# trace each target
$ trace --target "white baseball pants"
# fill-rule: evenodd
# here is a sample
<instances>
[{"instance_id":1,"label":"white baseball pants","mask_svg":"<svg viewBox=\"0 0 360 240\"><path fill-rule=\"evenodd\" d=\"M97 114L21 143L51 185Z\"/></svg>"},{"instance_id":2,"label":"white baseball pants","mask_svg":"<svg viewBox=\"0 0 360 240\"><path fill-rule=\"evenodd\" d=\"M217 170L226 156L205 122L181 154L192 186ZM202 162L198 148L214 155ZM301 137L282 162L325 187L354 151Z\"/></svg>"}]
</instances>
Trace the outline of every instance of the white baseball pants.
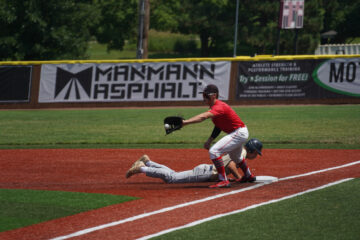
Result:
<instances>
[{"instance_id":1,"label":"white baseball pants","mask_svg":"<svg viewBox=\"0 0 360 240\"><path fill-rule=\"evenodd\" d=\"M222 138L210 148L209 153L211 159L216 159L221 156L225 154L229 154L231 159L236 163L240 163L241 161L241 156L242 148L243 144L248 140L249 134L247 127L246 126L242 128L239 128L231 133L228 134Z\"/></svg>"}]
</instances>

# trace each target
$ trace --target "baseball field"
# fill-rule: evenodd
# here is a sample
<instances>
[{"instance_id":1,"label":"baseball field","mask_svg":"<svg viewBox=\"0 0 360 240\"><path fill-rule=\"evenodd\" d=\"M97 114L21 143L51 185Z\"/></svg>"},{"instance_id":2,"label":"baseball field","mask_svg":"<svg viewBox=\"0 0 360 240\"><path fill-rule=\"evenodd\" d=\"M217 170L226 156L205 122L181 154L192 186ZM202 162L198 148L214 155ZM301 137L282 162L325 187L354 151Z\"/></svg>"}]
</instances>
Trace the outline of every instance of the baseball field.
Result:
<instances>
[{"instance_id":1,"label":"baseball field","mask_svg":"<svg viewBox=\"0 0 360 240\"><path fill-rule=\"evenodd\" d=\"M152 179L140 174L126 180L125 174L129 167L143 154L178 171L191 169L201 163L210 163L207 151L201 147L210 134L213 126L210 120L189 126L166 137L162 120L169 115L180 115L186 118L205 111L207 107L168 108L96 109L20 110L0 110L0 239L147 239L153 237L157 239L310 239L356 239L360 236L359 221L360 206L359 202L360 172L360 105L314 105L309 106L239 106L233 107L246 124L252 137L260 139L264 145L263 156L247 163L256 176L274 176L280 179L276 182L235 184L226 189L208 189L209 183L167 184L158 179Z\"/></svg>"}]
</instances>

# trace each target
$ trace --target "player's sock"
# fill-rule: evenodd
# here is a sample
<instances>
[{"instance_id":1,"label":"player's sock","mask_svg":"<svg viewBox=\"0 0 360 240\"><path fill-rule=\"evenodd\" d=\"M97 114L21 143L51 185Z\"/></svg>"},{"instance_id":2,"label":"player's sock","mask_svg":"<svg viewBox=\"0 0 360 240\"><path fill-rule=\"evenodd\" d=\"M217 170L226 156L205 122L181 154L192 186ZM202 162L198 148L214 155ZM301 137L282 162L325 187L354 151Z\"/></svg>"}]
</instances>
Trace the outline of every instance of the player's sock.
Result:
<instances>
[{"instance_id":1,"label":"player's sock","mask_svg":"<svg viewBox=\"0 0 360 240\"><path fill-rule=\"evenodd\" d=\"M239 164L241 165L239 165L243 172L246 177L247 177L251 176L251 172L245 160L245 159Z\"/></svg>"},{"instance_id":2,"label":"player's sock","mask_svg":"<svg viewBox=\"0 0 360 240\"><path fill-rule=\"evenodd\" d=\"M213 159L212 160L218 172L219 176L220 181L227 180L226 174L225 172L225 168L223 162L222 157L217 157L219 158Z\"/></svg>"}]
</instances>

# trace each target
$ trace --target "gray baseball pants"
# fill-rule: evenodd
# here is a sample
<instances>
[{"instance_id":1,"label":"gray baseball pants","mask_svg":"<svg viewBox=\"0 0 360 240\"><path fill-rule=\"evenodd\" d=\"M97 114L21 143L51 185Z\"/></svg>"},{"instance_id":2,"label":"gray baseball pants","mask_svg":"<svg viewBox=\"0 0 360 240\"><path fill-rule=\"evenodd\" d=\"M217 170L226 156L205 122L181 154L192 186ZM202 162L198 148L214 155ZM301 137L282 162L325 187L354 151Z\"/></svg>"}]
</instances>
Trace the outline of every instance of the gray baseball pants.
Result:
<instances>
[{"instance_id":1,"label":"gray baseball pants","mask_svg":"<svg viewBox=\"0 0 360 240\"><path fill-rule=\"evenodd\" d=\"M190 170L179 172L177 172L164 165L159 164L153 161L148 161L145 167L141 167L141 171L147 175L148 177L159 178L163 179L167 183L185 183L202 182L211 181L213 174L213 165L207 164L201 164Z\"/></svg>"}]
</instances>

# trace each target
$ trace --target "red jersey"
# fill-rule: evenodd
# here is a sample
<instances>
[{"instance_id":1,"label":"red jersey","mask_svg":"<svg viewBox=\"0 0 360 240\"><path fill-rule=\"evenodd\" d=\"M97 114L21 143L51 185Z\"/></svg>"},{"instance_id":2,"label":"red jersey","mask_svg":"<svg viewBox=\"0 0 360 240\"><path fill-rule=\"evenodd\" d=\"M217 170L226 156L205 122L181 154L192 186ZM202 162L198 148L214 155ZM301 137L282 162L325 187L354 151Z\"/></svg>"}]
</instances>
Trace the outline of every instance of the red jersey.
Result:
<instances>
[{"instance_id":1,"label":"red jersey","mask_svg":"<svg viewBox=\"0 0 360 240\"><path fill-rule=\"evenodd\" d=\"M227 104L219 100L216 100L215 104L210 108L209 112L211 112L215 116L211 118L215 126L219 128L223 131L227 133L230 133L237 129L241 127L245 127L245 125L243 122L233 109Z\"/></svg>"}]
</instances>

